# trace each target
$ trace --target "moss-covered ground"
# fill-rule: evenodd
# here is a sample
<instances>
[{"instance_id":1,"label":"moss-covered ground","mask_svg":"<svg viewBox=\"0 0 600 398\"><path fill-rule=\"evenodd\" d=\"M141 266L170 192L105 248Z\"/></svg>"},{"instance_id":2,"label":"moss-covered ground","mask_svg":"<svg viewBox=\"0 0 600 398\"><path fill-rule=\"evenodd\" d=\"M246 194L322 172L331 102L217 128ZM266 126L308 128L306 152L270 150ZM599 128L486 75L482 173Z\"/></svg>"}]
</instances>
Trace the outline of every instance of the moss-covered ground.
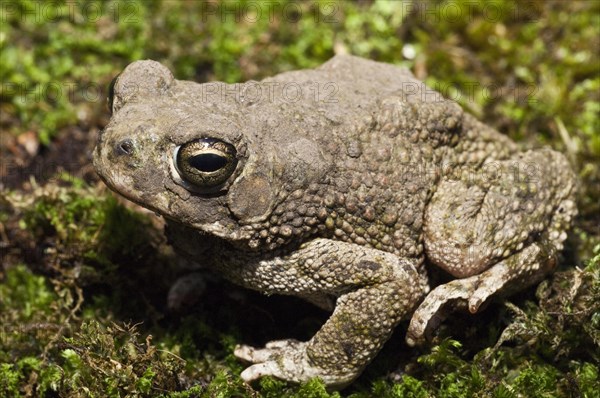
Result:
<instances>
[{"instance_id":1,"label":"moss-covered ground","mask_svg":"<svg viewBox=\"0 0 600 398\"><path fill-rule=\"evenodd\" d=\"M600 1L423 1L412 7L401 1L155 1L57 1L1 0L0 11L0 397L600 397ZM209 276L200 300L178 314L166 309L167 290L185 264L175 257L164 239L159 219L109 193L90 168L90 148L108 116L104 101L109 81L132 60L151 58L167 64L179 79L239 81L262 78L282 71L316 66L340 51L407 66L421 79L454 99L479 118L528 147L548 145L567 154L580 178L579 213L556 273L541 284L488 307L475 316L457 314L443 324L430 345L414 349L402 342L406 324L401 325L376 359L353 385L340 392L328 392L317 379L297 387L268 377L249 387L238 376L244 366L231 355L236 342L259 345L282 337L310 338L328 315L294 298L260 296Z\"/></svg>"}]
</instances>

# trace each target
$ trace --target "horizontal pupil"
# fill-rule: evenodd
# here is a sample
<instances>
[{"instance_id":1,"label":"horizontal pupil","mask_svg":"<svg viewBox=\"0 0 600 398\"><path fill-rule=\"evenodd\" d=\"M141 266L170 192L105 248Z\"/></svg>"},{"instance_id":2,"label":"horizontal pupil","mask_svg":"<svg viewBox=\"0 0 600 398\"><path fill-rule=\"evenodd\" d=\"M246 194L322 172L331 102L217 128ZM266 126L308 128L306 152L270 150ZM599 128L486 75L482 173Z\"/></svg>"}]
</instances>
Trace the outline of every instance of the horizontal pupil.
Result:
<instances>
[{"instance_id":1,"label":"horizontal pupil","mask_svg":"<svg viewBox=\"0 0 600 398\"><path fill-rule=\"evenodd\" d=\"M190 166L200 171L205 172L213 172L218 170L224 167L227 163L227 159L222 156L212 153L207 153L203 154L199 154L189 158L188 162Z\"/></svg>"}]
</instances>

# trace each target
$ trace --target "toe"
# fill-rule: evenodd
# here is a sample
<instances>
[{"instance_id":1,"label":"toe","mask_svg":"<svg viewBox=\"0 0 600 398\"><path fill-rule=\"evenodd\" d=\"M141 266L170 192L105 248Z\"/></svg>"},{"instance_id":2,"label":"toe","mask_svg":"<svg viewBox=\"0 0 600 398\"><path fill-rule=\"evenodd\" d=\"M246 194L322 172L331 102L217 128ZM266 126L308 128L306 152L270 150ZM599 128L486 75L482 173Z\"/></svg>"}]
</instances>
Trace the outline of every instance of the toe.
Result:
<instances>
[{"instance_id":1,"label":"toe","mask_svg":"<svg viewBox=\"0 0 600 398\"><path fill-rule=\"evenodd\" d=\"M246 382L250 382L252 381L268 375L275 376L279 376L279 369L274 361L269 362L261 363L253 365L245 369L240 375L242 379Z\"/></svg>"},{"instance_id":2,"label":"toe","mask_svg":"<svg viewBox=\"0 0 600 398\"><path fill-rule=\"evenodd\" d=\"M233 353L235 357L236 357L243 360L251 362L252 360L252 355L253 347L252 347L245 345L237 345L235 348Z\"/></svg>"},{"instance_id":3,"label":"toe","mask_svg":"<svg viewBox=\"0 0 600 398\"><path fill-rule=\"evenodd\" d=\"M445 317L445 313L449 304L462 300L468 300L471 292L469 284L466 287L459 283L451 283L439 286L432 291L425 299L413 314L407 333L405 340L410 347L424 342L426 333L430 330L437 328Z\"/></svg>"},{"instance_id":4,"label":"toe","mask_svg":"<svg viewBox=\"0 0 600 398\"><path fill-rule=\"evenodd\" d=\"M238 345L234 351L234 355L238 358L244 360L248 362L256 363L265 362L273 358L273 350L267 348L263 349L257 349L253 347L245 345Z\"/></svg>"}]
</instances>

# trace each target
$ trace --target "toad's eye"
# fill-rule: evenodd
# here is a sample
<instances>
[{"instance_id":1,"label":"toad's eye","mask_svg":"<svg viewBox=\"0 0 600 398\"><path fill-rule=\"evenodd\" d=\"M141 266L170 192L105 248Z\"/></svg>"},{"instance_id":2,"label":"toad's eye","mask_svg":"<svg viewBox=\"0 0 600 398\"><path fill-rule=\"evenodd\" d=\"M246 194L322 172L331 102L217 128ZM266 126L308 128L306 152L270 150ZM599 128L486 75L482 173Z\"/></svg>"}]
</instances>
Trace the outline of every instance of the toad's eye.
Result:
<instances>
[{"instance_id":1,"label":"toad's eye","mask_svg":"<svg viewBox=\"0 0 600 398\"><path fill-rule=\"evenodd\" d=\"M107 106L110 114L112 115L113 113L114 91L115 85L117 81L120 74L113 78L110 84L108 89Z\"/></svg>"},{"instance_id":2,"label":"toad's eye","mask_svg":"<svg viewBox=\"0 0 600 398\"><path fill-rule=\"evenodd\" d=\"M178 172L182 179L198 187L204 188L214 187L223 183L233 174L237 164L236 151L233 146L217 139L211 138L202 138L182 145L175 150L175 164Z\"/></svg>"}]
</instances>

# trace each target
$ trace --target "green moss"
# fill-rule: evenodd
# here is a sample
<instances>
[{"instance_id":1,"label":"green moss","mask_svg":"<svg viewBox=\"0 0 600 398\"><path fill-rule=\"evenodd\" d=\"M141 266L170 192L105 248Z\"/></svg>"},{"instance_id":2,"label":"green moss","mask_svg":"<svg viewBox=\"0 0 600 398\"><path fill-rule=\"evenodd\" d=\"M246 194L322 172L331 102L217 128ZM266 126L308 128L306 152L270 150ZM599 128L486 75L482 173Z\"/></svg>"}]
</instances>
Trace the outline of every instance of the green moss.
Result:
<instances>
[{"instance_id":1,"label":"green moss","mask_svg":"<svg viewBox=\"0 0 600 398\"><path fill-rule=\"evenodd\" d=\"M519 390L531 393L535 392L536 396L546 398L555 397L558 383L557 376L557 371L553 368L549 366L532 366L520 370L519 375L514 379L513 387Z\"/></svg>"},{"instance_id":2,"label":"green moss","mask_svg":"<svg viewBox=\"0 0 600 398\"><path fill-rule=\"evenodd\" d=\"M62 326L70 322L70 311L73 306L69 289L55 282L53 290L45 277L34 275L27 267L19 266L9 270L0 286L0 326L0 391L11 397L17 397L26 390L43 396L46 391L55 390L63 376L59 367L46 359L60 335Z\"/></svg>"},{"instance_id":3,"label":"green moss","mask_svg":"<svg viewBox=\"0 0 600 398\"><path fill-rule=\"evenodd\" d=\"M49 287L46 278L32 274L29 269L24 266L19 266L7 274L3 284L0 284L0 297L2 297L2 301L0 301L0 312L4 313L9 307L19 311L20 317L24 321L30 320L35 316L42 314L47 314L51 309L51 303L55 301L56 297Z\"/></svg>"},{"instance_id":4,"label":"green moss","mask_svg":"<svg viewBox=\"0 0 600 398\"><path fill-rule=\"evenodd\" d=\"M100 392L105 392L106 396L115 397L123 396L124 393L135 393L141 396L152 396L160 392L178 389L179 385L177 373L182 371L183 361L167 353L158 351L147 337L145 341L139 335L134 326L119 326L115 324L107 327L92 321L82 323L78 331L71 337L65 339L64 348L60 352L62 369L64 373L60 393L66 394L87 389L101 396Z\"/></svg>"},{"instance_id":5,"label":"green moss","mask_svg":"<svg viewBox=\"0 0 600 398\"><path fill-rule=\"evenodd\" d=\"M423 382L416 379L410 376L404 375L401 382L392 386L393 392L392 397L421 398L428 398L429 394L426 389ZM382 393L381 396L385 396ZM377 393L377 390L374 391Z\"/></svg>"},{"instance_id":6,"label":"green moss","mask_svg":"<svg viewBox=\"0 0 600 398\"><path fill-rule=\"evenodd\" d=\"M148 245L153 238L147 232L149 225L148 219L121 206L113 196L99 196L96 191L87 187L76 187L69 189L52 186L38 189L33 201L27 198L15 199L15 203L22 208L21 226L39 237L55 237L57 245L68 247L71 255L81 260L108 265L116 257L136 255Z\"/></svg>"},{"instance_id":7,"label":"green moss","mask_svg":"<svg viewBox=\"0 0 600 398\"><path fill-rule=\"evenodd\" d=\"M27 381L35 380L37 384L37 388L29 390L43 397L47 392L56 390L62 376L60 368L56 365L44 366L42 362L39 358L31 357L23 357L14 364L8 364L6 363L0 364L0 392L4 393L3 397L20 397L22 391L19 387Z\"/></svg>"},{"instance_id":8,"label":"green moss","mask_svg":"<svg viewBox=\"0 0 600 398\"><path fill-rule=\"evenodd\" d=\"M60 129L67 125L90 120L78 120L77 114L89 112L92 103L103 103L100 84L104 85L107 81L97 79L113 71L110 64L115 59L137 59L141 56L146 36L143 21L145 7L143 2L132 1L120 7L121 17L116 17L114 13L119 11L119 2L95 2L91 4L80 2L69 4L58 2L45 3L33 0L11 0L3 4L2 23L0 27L0 44L3 48L0 60L0 78L3 82L1 95L5 103L2 110L21 119L24 127L20 132L30 130L38 132L41 141L47 145Z\"/></svg>"},{"instance_id":9,"label":"green moss","mask_svg":"<svg viewBox=\"0 0 600 398\"><path fill-rule=\"evenodd\" d=\"M599 370L598 365L594 365L590 363L585 363L575 371L575 377L579 386L582 397L587 398L591 398L597 396L600 383Z\"/></svg>"},{"instance_id":10,"label":"green moss","mask_svg":"<svg viewBox=\"0 0 600 398\"><path fill-rule=\"evenodd\" d=\"M19 388L21 381L22 376L20 372L16 369L15 365L4 363L0 365L0 389L7 398L18 397L19 395Z\"/></svg>"}]
</instances>

